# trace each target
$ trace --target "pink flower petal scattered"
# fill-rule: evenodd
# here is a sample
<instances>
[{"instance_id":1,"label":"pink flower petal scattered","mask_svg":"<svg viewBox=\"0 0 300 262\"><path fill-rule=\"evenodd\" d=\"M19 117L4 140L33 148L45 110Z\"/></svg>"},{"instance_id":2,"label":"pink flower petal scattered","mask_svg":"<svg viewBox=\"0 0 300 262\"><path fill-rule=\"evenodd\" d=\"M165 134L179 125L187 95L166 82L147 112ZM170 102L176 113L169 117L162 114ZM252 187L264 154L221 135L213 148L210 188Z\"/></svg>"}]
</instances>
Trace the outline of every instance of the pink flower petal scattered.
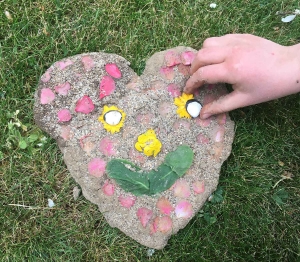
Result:
<instances>
[{"instance_id":1,"label":"pink flower petal scattered","mask_svg":"<svg viewBox=\"0 0 300 262\"><path fill-rule=\"evenodd\" d=\"M104 174L106 166L106 162L100 158L93 158L88 164L88 170L90 174L96 177L100 177Z\"/></svg>"},{"instance_id":2,"label":"pink flower petal scattered","mask_svg":"<svg viewBox=\"0 0 300 262\"><path fill-rule=\"evenodd\" d=\"M106 156L111 156L116 155L116 151L114 147L115 147L116 143L116 142L111 140L111 139L108 138L110 137L105 137L100 140L100 148L99 148L102 153Z\"/></svg>"},{"instance_id":3,"label":"pink flower petal scattered","mask_svg":"<svg viewBox=\"0 0 300 262\"><path fill-rule=\"evenodd\" d=\"M123 77L122 76L121 72L116 64L112 63L110 64L106 64L105 67L106 72L111 76L118 79L119 78Z\"/></svg>"},{"instance_id":4,"label":"pink flower petal scattered","mask_svg":"<svg viewBox=\"0 0 300 262\"><path fill-rule=\"evenodd\" d=\"M159 106L158 111L160 115L165 116L166 116L172 112L173 108L173 104L172 104L169 102L162 102Z\"/></svg>"},{"instance_id":5,"label":"pink flower petal scattered","mask_svg":"<svg viewBox=\"0 0 300 262\"><path fill-rule=\"evenodd\" d=\"M178 70L182 75L186 76L190 76L190 66L182 65L184 64L179 64L178 66Z\"/></svg>"},{"instance_id":6,"label":"pink flower petal scattered","mask_svg":"<svg viewBox=\"0 0 300 262\"><path fill-rule=\"evenodd\" d=\"M178 219L179 218L187 218L185 219L192 217L193 211L192 205L187 201L180 201L175 208L175 213Z\"/></svg>"},{"instance_id":7,"label":"pink flower petal scattered","mask_svg":"<svg viewBox=\"0 0 300 262\"><path fill-rule=\"evenodd\" d=\"M190 189L188 183L184 180L177 180L176 184L175 182L174 191L174 195L177 197L184 198L188 198L190 195L191 194Z\"/></svg>"},{"instance_id":8,"label":"pink flower petal scattered","mask_svg":"<svg viewBox=\"0 0 300 262\"><path fill-rule=\"evenodd\" d=\"M169 93L172 97L177 97L181 95L181 91L179 86L173 83L171 85L170 83L167 87L167 89Z\"/></svg>"},{"instance_id":9,"label":"pink flower petal scattered","mask_svg":"<svg viewBox=\"0 0 300 262\"><path fill-rule=\"evenodd\" d=\"M181 63L181 60L179 54L172 50L171 50L167 52L166 51L165 58L165 59L167 67L171 67L177 65Z\"/></svg>"},{"instance_id":10,"label":"pink flower petal scattered","mask_svg":"<svg viewBox=\"0 0 300 262\"><path fill-rule=\"evenodd\" d=\"M217 121L219 125L225 125L226 123L226 113L222 113L218 115L217 116Z\"/></svg>"},{"instance_id":11,"label":"pink flower petal scattered","mask_svg":"<svg viewBox=\"0 0 300 262\"><path fill-rule=\"evenodd\" d=\"M141 124L147 125L151 123L151 122L154 118L155 117L154 114L150 113L145 113L143 114L138 114L136 117L136 121L140 123Z\"/></svg>"},{"instance_id":12,"label":"pink flower petal scattered","mask_svg":"<svg viewBox=\"0 0 300 262\"><path fill-rule=\"evenodd\" d=\"M88 56L83 56L81 60L86 71L90 71L94 66L94 61L91 56L87 55Z\"/></svg>"},{"instance_id":13,"label":"pink flower petal scattered","mask_svg":"<svg viewBox=\"0 0 300 262\"><path fill-rule=\"evenodd\" d=\"M178 119L180 120L176 120L173 125L174 130L184 129L189 130L190 128L191 122L187 120L183 119Z\"/></svg>"},{"instance_id":14,"label":"pink flower petal scattered","mask_svg":"<svg viewBox=\"0 0 300 262\"><path fill-rule=\"evenodd\" d=\"M95 106L94 105L92 101L89 96L85 95L82 98L77 101L75 109L75 112L79 112L82 113L87 114L93 111Z\"/></svg>"},{"instance_id":15,"label":"pink flower petal scattered","mask_svg":"<svg viewBox=\"0 0 300 262\"><path fill-rule=\"evenodd\" d=\"M165 233L169 232L172 228L172 219L168 216L162 216L164 217L160 217L158 223L158 229L160 232Z\"/></svg>"},{"instance_id":16,"label":"pink flower petal scattered","mask_svg":"<svg viewBox=\"0 0 300 262\"><path fill-rule=\"evenodd\" d=\"M128 154L130 159L135 162L137 162L141 164L145 163L146 159L145 155L139 152L133 148L131 148Z\"/></svg>"},{"instance_id":17,"label":"pink flower petal scattered","mask_svg":"<svg viewBox=\"0 0 300 262\"><path fill-rule=\"evenodd\" d=\"M209 142L209 138L204 135L200 133L201 134L197 135L196 139L197 143L202 144L208 144Z\"/></svg>"},{"instance_id":18,"label":"pink flower petal scattered","mask_svg":"<svg viewBox=\"0 0 300 262\"><path fill-rule=\"evenodd\" d=\"M191 65L196 55L194 52L190 51L186 51L181 54L181 58L182 64L187 65Z\"/></svg>"},{"instance_id":19,"label":"pink flower petal scattered","mask_svg":"<svg viewBox=\"0 0 300 262\"><path fill-rule=\"evenodd\" d=\"M139 219L143 227L145 228L149 222L152 217L153 213L150 209L142 207L137 210L137 216Z\"/></svg>"},{"instance_id":20,"label":"pink flower petal scattered","mask_svg":"<svg viewBox=\"0 0 300 262\"><path fill-rule=\"evenodd\" d=\"M152 235L157 232L158 228L158 224L159 224L160 217L155 217L155 218L152 223L151 223L149 227L150 229L150 235Z\"/></svg>"},{"instance_id":21,"label":"pink flower petal scattered","mask_svg":"<svg viewBox=\"0 0 300 262\"><path fill-rule=\"evenodd\" d=\"M105 195L110 196L112 196L114 194L115 188L114 184L110 183L109 180L106 180L103 186L102 187L102 191Z\"/></svg>"},{"instance_id":22,"label":"pink flower petal scattered","mask_svg":"<svg viewBox=\"0 0 300 262\"><path fill-rule=\"evenodd\" d=\"M113 93L115 89L115 83L113 79L109 76L104 76L101 81L100 84L99 100Z\"/></svg>"},{"instance_id":23,"label":"pink flower petal scattered","mask_svg":"<svg viewBox=\"0 0 300 262\"><path fill-rule=\"evenodd\" d=\"M66 141L73 137L73 133L71 131L71 127L69 126L62 126L60 132L60 137L61 137Z\"/></svg>"},{"instance_id":24,"label":"pink flower petal scattered","mask_svg":"<svg viewBox=\"0 0 300 262\"><path fill-rule=\"evenodd\" d=\"M213 129L211 133L212 139L215 142L220 143L218 142L223 142L224 140L225 131L225 127L222 125L220 126L218 126Z\"/></svg>"},{"instance_id":25,"label":"pink flower petal scattered","mask_svg":"<svg viewBox=\"0 0 300 262\"><path fill-rule=\"evenodd\" d=\"M215 99L216 101L216 96L213 94L205 94L203 102L203 105L205 105L214 101Z\"/></svg>"},{"instance_id":26,"label":"pink flower petal scattered","mask_svg":"<svg viewBox=\"0 0 300 262\"><path fill-rule=\"evenodd\" d=\"M156 205L156 206L160 211L161 213L166 215L170 215L170 214L174 209L174 207L173 207L168 199L164 197L161 197L158 201Z\"/></svg>"},{"instance_id":27,"label":"pink flower petal scattered","mask_svg":"<svg viewBox=\"0 0 300 262\"><path fill-rule=\"evenodd\" d=\"M40 103L43 104L48 104L52 102L55 98L55 94L53 92L50 88L43 88L42 90L41 88L40 99Z\"/></svg>"},{"instance_id":28,"label":"pink flower petal scattered","mask_svg":"<svg viewBox=\"0 0 300 262\"><path fill-rule=\"evenodd\" d=\"M68 59L64 61L59 61L55 64L57 65L59 69L63 70L69 66L73 64L74 63L70 60Z\"/></svg>"},{"instance_id":29,"label":"pink flower petal scattered","mask_svg":"<svg viewBox=\"0 0 300 262\"><path fill-rule=\"evenodd\" d=\"M121 196L120 195L118 199L121 205L122 206L126 208L130 208L135 204L136 198L137 197L131 196L126 196L128 197Z\"/></svg>"},{"instance_id":30,"label":"pink flower petal scattered","mask_svg":"<svg viewBox=\"0 0 300 262\"><path fill-rule=\"evenodd\" d=\"M70 88L71 88L70 83L66 82L65 83L55 86L55 92L61 95L67 96L65 95L67 95Z\"/></svg>"},{"instance_id":31,"label":"pink flower petal scattered","mask_svg":"<svg viewBox=\"0 0 300 262\"><path fill-rule=\"evenodd\" d=\"M83 150L84 151L88 154L86 155L90 155L91 151L93 151L95 147L95 143L88 138L92 135L86 135L84 136L83 137L79 139L80 145Z\"/></svg>"},{"instance_id":32,"label":"pink flower petal scattered","mask_svg":"<svg viewBox=\"0 0 300 262\"><path fill-rule=\"evenodd\" d=\"M193 190L195 194L201 194L205 192L205 182L203 181L195 181L192 186L193 186Z\"/></svg>"},{"instance_id":33,"label":"pink flower petal scattered","mask_svg":"<svg viewBox=\"0 0 300 262\"><path fill-rule=\"evenodd\" d=\"M51 78L51 74L53 70L54 69L50 68L42 75L41 80L43 83L44 83L48 82Z\"/></svg>"},{"instance_id":34,"label":"pink flower petal scattered","mask_svg":"<svg viewBox=\"0 0 300 262\"><path fill-rule=\"evenodd\" d=\"M169 80L173 80L175 75L173 68L174 67L162 67L160 70L161 75L166 79Z\"/></svg>"},{"instance_id":35,"label":"pink flower petal scattered","mask_svg":"<svg viewBox=\"0 0 300 262\"><path fill-rule=\"evenodd\" d=\"M217 160L220 160L218 159L222 156L224 145L223 143L217 143L213 145L212 150L212 155L213 153L212 157Z\"/></svg>"},{"instance_id":36,"label":"pink flower petal scattered","mask_svg":"<svg viewBox=\"0 0 300 262\"><path fill-rule=\"evenodd\" d=\"M57 116L58 114L58 122L66 122L70 121L72 117L70 111L67 109L60 109L62 110L58 111Z\"/></svg>"},{"instance_id":37,"label":"pink flower petal scattered","mask_svg":"<svg viewBox=\"0 0 300 262\"><path fill-rule=\"evenodd\" d=\"M200 126L203 127L208 127L210 124L212 120L212 118L210 117L204 120L200 119L200 117L198 117L195 119L195 123Z\"/></svg>"}]
</instances>

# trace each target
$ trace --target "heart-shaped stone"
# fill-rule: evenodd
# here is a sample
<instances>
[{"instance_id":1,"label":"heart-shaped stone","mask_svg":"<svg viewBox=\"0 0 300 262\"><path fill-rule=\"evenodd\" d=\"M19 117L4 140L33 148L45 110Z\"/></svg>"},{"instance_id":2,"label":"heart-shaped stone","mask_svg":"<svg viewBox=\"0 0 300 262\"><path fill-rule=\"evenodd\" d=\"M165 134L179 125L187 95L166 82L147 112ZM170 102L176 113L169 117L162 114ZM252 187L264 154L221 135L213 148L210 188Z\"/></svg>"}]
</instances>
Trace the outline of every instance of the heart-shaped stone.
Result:
<instances>
[{"instance_id":1,"label":"heart-shaped stone","mask_svg":"<svg viewBox=\"0 0 300 262\"><path fill-rule=\"evenodd\" d=\"M189 67L197 51L186 47L179 47L157 53L147 61L145 71L141 76L137 76L129 66L129 62L116 54L96 53L82 54L67 58L52 65L41 78L35 97L35 120L39 127L56 140L63 154L64 160L72 176L81 187L84 197L98 205L101 212L111 226L116 227L143 245L157 249L163 248L172 234L183 228L198 211L217 187L221 165L230 153L234 134L234 124L227 114L221 114L205 120L200 119L197 112L202 106L194 104L190 107L195 118L189 116L186 106L188 102L205 104L225 94L227 89L222 84L208 85L200 89L192 96L181 93L189 74Z\"/></svg>"}]
</instances>

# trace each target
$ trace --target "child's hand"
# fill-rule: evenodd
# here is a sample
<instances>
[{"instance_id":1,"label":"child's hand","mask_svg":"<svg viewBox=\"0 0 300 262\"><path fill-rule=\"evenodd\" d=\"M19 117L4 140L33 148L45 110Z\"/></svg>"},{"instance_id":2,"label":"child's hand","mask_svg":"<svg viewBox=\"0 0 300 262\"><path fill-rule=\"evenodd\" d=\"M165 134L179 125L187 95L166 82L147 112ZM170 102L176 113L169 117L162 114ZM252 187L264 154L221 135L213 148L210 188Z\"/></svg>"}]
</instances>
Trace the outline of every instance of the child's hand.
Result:
<instances>
[{"instance_id":1,"label":"child's hand","mask_svg":"<svg viewBox=\"0 0 300 262\"><path fill-rule=\"evenodd\" d=\"M197 88L201 86L205 83L214 83L223 82L232 84L234 91L227 95L204 106L200 116L203 119L207 118L212 115L242 107L259 103L271 100L295 93L300 92L300 45L290 46L291 47L282 46L268 40L252 35L228 35L206 39L203 44L203 48L198 53L191 67L191 77L187 82L184 92L191 93Z\"/></svg>"}]
</instances>

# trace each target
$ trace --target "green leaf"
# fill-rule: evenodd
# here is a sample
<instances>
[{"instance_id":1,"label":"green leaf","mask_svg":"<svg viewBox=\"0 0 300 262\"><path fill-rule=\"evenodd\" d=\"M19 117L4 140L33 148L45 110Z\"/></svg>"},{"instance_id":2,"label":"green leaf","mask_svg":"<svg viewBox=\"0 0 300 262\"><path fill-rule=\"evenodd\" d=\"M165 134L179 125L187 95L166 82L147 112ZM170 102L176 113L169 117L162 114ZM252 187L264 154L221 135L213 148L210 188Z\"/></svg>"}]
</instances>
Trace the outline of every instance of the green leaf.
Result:
<instances>
[{"instance_id":1,"label":"green leaf","mask_svg":"<svg viewBox=\"0 0 300 262\"><path fill-rule=\"evenodd\" d=\"M19 147L22 149L26 149L27 147L27 142L24 140L20 140L19 143Z\"/></svg>"},{"instance_id":2,"label":"green leaf","mask_svg":"<svg viewBox=\"0 0 300 262\"><path fill-rule=\"evenodd\" d=\"M288 197L288 193L289 192L285 191L285 189L281 189L279 190L275 193L274 193L272 197L275 201L277 204L282 205L286 203L284 202L288 199L289 195Z\"/></svg>"},{"instance_id":3,"label":"green leaf","mask_svg":"<svg viewBox=\"0 0 300 262\"><path fill-rule=\"evenodd\" d=\"M106 171L108 176L116 181L125 191L130 192L137 196L145 194L148 195L153 195L164 191L170 188L178 178L182 177L192 164L193 158L193 151L187 146L179 146L176 150L167 154L163 163L159 166L157 170L152 170L149 172L143 172L139 167L128 161L120 159L114 159L109 162L106 167Z\"/></svg>"},{"instance_id":4,"label":"green leaf","mask_svg":"<svg viewBox=\"0 0 300 262\"><path fill-rule=\"evenodd\" d=\"M213 193L213 197L211 201L213 203L219 203L223 201L223 189L222 187L218 187L216 191Z\"/></svg>"},{"instance_id":5,"label":"green leaf","mask_svg":"<svg viewBox=\"0 0 300 262\"><path fill-rule=\"evenodd\" d=\"M36 141L37 139L38 141L39 136L36 134L32 134L28 137L28 141L31 143Z\"/></svg>"}]
</instances>

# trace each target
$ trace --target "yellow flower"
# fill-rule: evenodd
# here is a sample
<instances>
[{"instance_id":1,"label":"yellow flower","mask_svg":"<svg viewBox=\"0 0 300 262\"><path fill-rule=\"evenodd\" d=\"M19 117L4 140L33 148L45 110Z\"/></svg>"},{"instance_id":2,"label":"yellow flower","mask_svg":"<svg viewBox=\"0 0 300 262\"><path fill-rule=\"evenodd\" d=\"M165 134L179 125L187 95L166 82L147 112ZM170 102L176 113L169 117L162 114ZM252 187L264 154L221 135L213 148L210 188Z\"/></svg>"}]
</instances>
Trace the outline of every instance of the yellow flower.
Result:
<instances>
[{"instance_id":1,"label":"yellow flower","mask_svg":"<svg viewBox=\"0 0 300 262\"><path fill-rule=\"evenodd\" d=\"M186 109L186 105L187 101L192 99L194 98L193 94L188 95L188 94L183 93L182 96L176 97L174 100L174 104L178 107L177 111L176 111L180 118L191 118L190 114L188 113Z\"/></svg>"},{"instance_id":2,"label":"yellow flower","mask_svg":"<svg viewBox=\"0 0 300 262\"><path fill-rule=\"evenodd\" d=\"M120 109L115 106L113 106L109 107L105 105L102 113L99 117L98 120L103 123L105 129L113 134L113 133L118 132L119 132L121 128L124 124L125 119L126 115L123 110Z\"/></svg>"},{"instance_id":3,"label":"yellow flower","mask_svg":"<svg viewBox=\"0 0 300 262\"><path fill-rule=\"evenodd\" d=\"M135 147L138 151L142 152L147 156L152 156L156 157L156 155L160 152L162 145L160 141L157 138L154 130L150 129L148 131L138 137L138 142L136 142Z\"/></svg>"}]
</instances>

